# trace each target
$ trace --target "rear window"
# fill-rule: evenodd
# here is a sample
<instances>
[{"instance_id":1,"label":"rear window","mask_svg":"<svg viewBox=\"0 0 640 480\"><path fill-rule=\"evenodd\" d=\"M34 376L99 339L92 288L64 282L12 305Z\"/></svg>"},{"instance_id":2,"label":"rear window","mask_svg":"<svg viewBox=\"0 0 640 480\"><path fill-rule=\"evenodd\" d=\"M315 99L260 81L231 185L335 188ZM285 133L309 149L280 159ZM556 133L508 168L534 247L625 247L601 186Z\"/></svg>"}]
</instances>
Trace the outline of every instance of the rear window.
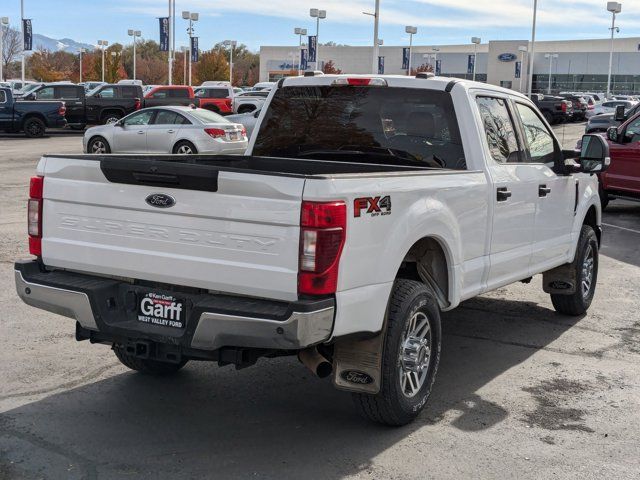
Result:
<instances>
[{"instance_id":1,"label":"rear window","mask_svg":"<svg viewBox=\"0 0 640 480\"><path fill-rule=\"evenodd\" d=\"M229 123L231 122L219 114L203 109L192 109L189 113L194 117L204 123Z\"/></svg>"},{"instance_id":2,"label":"rear window","mask_svg":"<svg viewBox=\"0 0 640 480\"><path fill-rule=\"evenodd\" d=\"M65 99L79 99L79 91L78 87L70 86L66 86L64 87L57 87L57 93L56 98Z\"/></svg>"},{"instance_id":3,"label":"rear window","mask_svg":"<svg viewBox=\"0 0 640 480\"><path fill-rule=\"evenodd\" d=\"M134 98L139 97L138 90L136 87L121 87L122 97L123 98Z\"/></svg>"},{"instance_id":4,"label":"rear window","mask_svg":"<svg viewBox=\"0 0 640 480\"><path fill-rule=\"evenodd\" d=\"M169 95L170 97L181 98L188 98L190 97L189 90L187 89L168 89Z\"/></svg>"},{"instance_id":5,"label":"rear window","mask_svg":"<svg viewBox=\"0 0 640 480\"><path fill-rule=\"evenodd\" d=\"M313 87L285 87L277 90L262 122L253 151L254 155L294 158L318 158L342 161L395 164L454 169L467 169L458 124L450 94L446 92L423 89L351 86L347 87L317 86Z\"/></svg>"}]
</instances>

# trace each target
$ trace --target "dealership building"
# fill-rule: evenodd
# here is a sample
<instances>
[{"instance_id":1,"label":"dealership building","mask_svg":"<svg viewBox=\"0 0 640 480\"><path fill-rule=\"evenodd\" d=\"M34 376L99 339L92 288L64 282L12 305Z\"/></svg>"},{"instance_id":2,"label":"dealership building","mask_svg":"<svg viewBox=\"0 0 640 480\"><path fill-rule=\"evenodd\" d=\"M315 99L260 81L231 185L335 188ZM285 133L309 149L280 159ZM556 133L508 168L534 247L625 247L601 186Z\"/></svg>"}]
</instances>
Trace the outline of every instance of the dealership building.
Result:
<instances>
[{"instance_id":1,"label":"dealership building","mask_svg":"<svg viewBox=\"0 0 640 480\"><path fill-rule=\"evenodd\" d=\"M546 92L549 84L549 73L551 73L551 88L553 92L565 90L602 92L606 90L611 39L592 39L593 40L537 41L535 45L533 72L533 91ZM477 45L476 80L521 91L527 91L528 53L531 43L526 40L501 40ZM411 57L412 68L427 71L433 71L439 75L470 79L472 74L475 44L462 45L445 45L413 46ZM617 93L640 93L640 37L615 39L612 69L612 92ZM318 48L319 66L309 63L309 69L321 69L329 61L344 73L372 73L372 47L356 46L322 46ZM297 75L300 57L298 47L266 46L260 48L260 81L274 81L286 76ZM385 74L406 74L407 70L403 68L403 46L380 46L379 54L382 59L379 63Z\"/></svg>"}]
</instances>

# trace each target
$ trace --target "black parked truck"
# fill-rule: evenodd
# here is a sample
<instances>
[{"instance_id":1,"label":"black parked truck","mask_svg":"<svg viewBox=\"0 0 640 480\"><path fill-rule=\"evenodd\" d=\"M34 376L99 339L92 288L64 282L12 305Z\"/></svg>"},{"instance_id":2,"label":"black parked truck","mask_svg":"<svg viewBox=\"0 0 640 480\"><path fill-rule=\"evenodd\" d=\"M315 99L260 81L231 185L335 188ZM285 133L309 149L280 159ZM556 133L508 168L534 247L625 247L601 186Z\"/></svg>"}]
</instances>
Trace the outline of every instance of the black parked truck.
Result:
<instances>
[{"instance_id":1,"label":"black parked truck","mask_svg":"<svg viewBox=\"0 0 640 480\"><path fill-rule=\"evenodd\" d=\"M67 125L65 117L66 110L65 102L59 101L18 101L14 99L11 88L0 88L0 130L13 133L23 131L27 137L35 138L44 136L46 128L61 128Z\"/></svg>"},{"instance_id":2,"label":"black parked truck","mask_svg":"<svg viewBox=\"0 0 640 480\"><path fill-rule=\"evenodd\" d=\"M87 125L114 123L123 117L141 108L141 100L143 96L142 88L137 85L102 85L89 93L85 93L84 87L80 85L60 83L42 85L24 97L24 100L36 100L53 99L62 100L66 103L67 111L66 115L68 124L71 128L81 130Z\"/></svg>"},{"instance_id":3,"label":"black parked truck","mask_svg":"<svg viewBox=\"0 0 640 480\"><path fill-rule=\"evenodd\" d=\"M545 119L550 124L562 123L570 121L573 117L573 105L570 101L558 96L545 95L541 94L533 93L530 98L543 115Z\"/></svg>"}]
</instances>

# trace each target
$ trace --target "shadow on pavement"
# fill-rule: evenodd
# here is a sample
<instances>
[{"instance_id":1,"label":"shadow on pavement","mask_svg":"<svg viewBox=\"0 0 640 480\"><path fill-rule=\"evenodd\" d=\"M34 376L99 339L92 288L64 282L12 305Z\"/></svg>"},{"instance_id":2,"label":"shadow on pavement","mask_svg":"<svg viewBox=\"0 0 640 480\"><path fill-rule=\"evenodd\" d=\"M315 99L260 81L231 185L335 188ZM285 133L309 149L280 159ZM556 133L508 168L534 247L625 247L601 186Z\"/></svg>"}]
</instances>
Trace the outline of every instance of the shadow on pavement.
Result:
<instances>
[{"instance_id":1,"label":"shadow on pavement","mask_svg":"<svg viewBox=\"0 0 640 480\"><path fill-rule=\"evenodd\" d=\"M329 382L313 378L295 359L262 360L257 367L241 371L193 362L175 377L152 378L133 373L124 373L19 407L0 415L0 472L12 468L10 478L37 474L46 478L193 478L340 478L366 470L374 458L418 429L430 429L442 420L465 432L479 432L506 419L510 412L476 393L484 385L555 340L578 321L532 303L480 297L445 315L442 360L433 396L422 416L410 426L394 429L371 424L354 414L349 394L333 389ZM526 385L511 385L518 391Z\"/></svg>"},{"instance_id":2,"label":"shadow on pavement","mask_svg":"<svg viewBox=\"0 0 640 480\"><path fill-rule=\"evenodd\" d=\"M612 200L607 208L603 213L603 244L601 250L602 254L620 261L636 266L640 266L640 202L637 203L619 200Z\"/></svg>"}]
</instances>

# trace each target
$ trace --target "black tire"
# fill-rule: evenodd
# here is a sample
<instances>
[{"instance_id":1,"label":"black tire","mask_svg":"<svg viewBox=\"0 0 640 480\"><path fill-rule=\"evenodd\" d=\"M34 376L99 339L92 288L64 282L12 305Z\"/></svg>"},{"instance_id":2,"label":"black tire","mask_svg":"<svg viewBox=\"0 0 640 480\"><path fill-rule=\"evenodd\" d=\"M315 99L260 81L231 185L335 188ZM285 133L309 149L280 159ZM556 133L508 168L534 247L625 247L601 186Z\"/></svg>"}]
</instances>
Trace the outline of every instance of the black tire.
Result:
<instances>
[{"instance_id":1,"label":"black tire","mask_svg":"<svg viewBox=\"0 0 640 480\"><path fill-rule=\"evenodd\" d=\"M23 125L23 130L25 134L28 138L42 138L44 135L46 130L46 126L44 122L40 119L35 117L30 118L26 119Z\"/></svg>"},{"instance_id":2,"label":"black tire","mask_svg":"<svg viewBox=\"0 0 640 480\"><path fill-rule=\"evenodd\" d=\"M184 140L177 143L172 150L173 154L198 154L196 147L189 141Z\"/></svg>"},{"instance_id":3,"label":"black tire","mask_svg":"<svg viewBox=\"0 0 640 480\"><path fill-rule=\"evenodd\" d=\"M252 105L247 105L239 107L238 112L238 114L248 113L252 112L256 110L256 107Z\"/></svg>"},{"instance_id":4,"label":"black tire","mask_svg":"<svg viewBox=\"0 0 640 480\"><path fill-rule=\"evenodd\" d=\"M551 294L551 299L554 307L557 312L565 315L578 316L585 314L592 302L597 282L599 257L597 236L591 226L587 225L583 225L581 231L575 256L572 266L575 272L576 284L576 291L569 295ZM588 264L589 256L592 260L589 268ZM588 282L588 288L586 288L585 282Z\"/></svg>"},{"instance_id":5,"label":"black tire","mask_svg":"<svg viewBox=\"0 0 640 480\"><path fill-rule=\"evenodd\" d=\"M154 360L138 358L125 352L119 345L113 345L113 351L120 362L127 367L144 374L157 376L170 375L175 373L185 366L188 360L183 360L178 363L171 363Z\"/></svg>"},{"instance_id":6,"label":"black tire","mask_svg":"<svg viewBox=\"0 0 640 480\"><path fill-rule=\"evenodd\" d=\"M382 384L380 392L376 395L353 393L353 399L356 407L360 414L371 421L392 426L400 426L410 423L420 414L430 395L435 378L440 358L441 338L440 311L435 297L423 283L399 278L393 288L389 305L385 340L383 349L382 366ZM417 315L424 315L430 327L430 354L422 371L424 377L411 377L420 382L415 394L410 396L406 393L408 382L403 385L404 369L404 362L400 355L407 343L407 331L412 319ZM420 352L416 358L423 358Z\"/></svg>"},{"instance_id":7,"label":"black tire","mask_svg":"<svg viewBox=\"0 0 640 480\"><path fill-rule=\"evenodd\" d=\"M110 146L106 139L100 136L95 136L97 137L92 137L89 141L87 145L87 153L92 154L107 154L111 153ZM99 147L100 142L102 144L102 148Z\"/></svg>"},{"instance_id":8,"label":"black tire","mask_svg":"<svg viewBox=\"0 0 640 480\"><path fill-rule=\"evenodd\" d=\"M110 124L115 123L120 120L122 117L121 113L116 112L104 112L101 118L101 123L104 124Z\"/></svg>"}]
</instances>

